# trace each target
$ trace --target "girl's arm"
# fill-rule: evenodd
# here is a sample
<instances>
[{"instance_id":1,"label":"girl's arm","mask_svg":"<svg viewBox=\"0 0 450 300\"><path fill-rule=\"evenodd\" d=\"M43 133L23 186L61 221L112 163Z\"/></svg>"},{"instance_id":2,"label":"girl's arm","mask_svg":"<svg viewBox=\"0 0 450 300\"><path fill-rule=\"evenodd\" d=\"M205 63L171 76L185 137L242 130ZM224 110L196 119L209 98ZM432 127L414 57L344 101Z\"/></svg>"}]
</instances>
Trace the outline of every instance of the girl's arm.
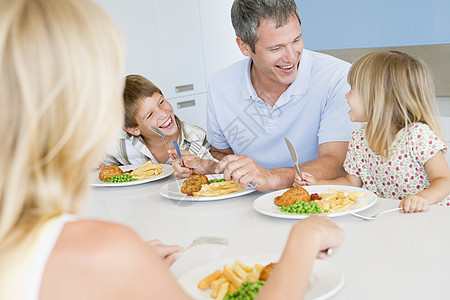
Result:
<instances>
[{"instance_id":1,"label":"girl's arm","mask_svg":"<svg viewBox=\"0 0 450 300\"><path fill-rule=\"evenodd\" d=\"M430 182L430 186L414 195L408 195L400 203L399 207L403 207L404 212L413 212L424 211L428 206L441 201L450 194L450 171L442 151L438 151L435 155L428 160L424 165Z\"/></svg>"},{"instance_id":2,"label":"girl's arm","mask_svg":"<svg viewBox=\"0 0 450 300\"><path fill-rule=\"evenodd\" d=\"M345 185L349 186L362 187L363 184L360 178L356 176L348 174L348 173L343 177L341 177L329 180L319 180L317 179L312 175L308 173L302 172L302 179L300 179L297 175L295 179L293 186L316 185Z\"/></svg>"}]
</instances>

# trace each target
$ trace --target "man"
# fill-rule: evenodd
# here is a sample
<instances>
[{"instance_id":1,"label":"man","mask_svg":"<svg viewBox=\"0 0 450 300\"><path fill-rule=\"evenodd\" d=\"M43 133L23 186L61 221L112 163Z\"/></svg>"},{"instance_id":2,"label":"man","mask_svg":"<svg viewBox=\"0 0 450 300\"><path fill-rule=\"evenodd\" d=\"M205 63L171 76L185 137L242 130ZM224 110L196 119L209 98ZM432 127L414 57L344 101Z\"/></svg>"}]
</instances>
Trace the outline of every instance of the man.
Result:
<instances>
[{"instance_id":1,"label":"man","mask_svg":"<svg viewBox=\"0 0 450 300\"><path fill-rule=\"evenodd\" d=\"M349 64L330 56L305 50L303 44L300 18L294 0L235 0L232 7L232 21L236 34L236 42L241 51L248 59L234 64L218 73L210 80L208 94L208 117L207 138L211 145L213 156L221 160L218 164L187 157L185 165L198 173L223 172L225 177L245 186L253 182L260 191L273 190L291 187L296 173L283 137L290 139L298 152L302 170L321 178L334 178L343 175L343 165L350 135L358 125L351 122L348 115L349 108L344 95L350 89L346 81ZM188 173L175 164L176 175L182 177Z\"/></svg>"}]
</instances>

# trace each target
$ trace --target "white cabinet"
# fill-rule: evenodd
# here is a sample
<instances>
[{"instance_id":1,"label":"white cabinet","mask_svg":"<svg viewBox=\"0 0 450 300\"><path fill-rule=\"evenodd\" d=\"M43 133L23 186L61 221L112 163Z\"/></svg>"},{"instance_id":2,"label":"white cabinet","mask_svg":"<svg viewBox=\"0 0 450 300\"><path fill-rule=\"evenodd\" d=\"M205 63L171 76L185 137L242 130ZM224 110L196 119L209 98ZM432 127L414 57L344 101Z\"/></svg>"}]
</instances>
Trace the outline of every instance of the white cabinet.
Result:
<instances>
[{"instance_id":1,"label":"white cabinet","mask_svg":"<svg viewBox=\"0 0 450 300\"><path fill-rule=\"evenodd\" d=\"M206 96L208 79L215 73L230 64L244 58L240 52L235 42L235 35L231 24L230 11L233 0L94 0L102 6L110 15L123 34L126 45L126 73L142 75L156 84L162 91L174 108L177 114L181 119L206 129ZM190 99L195 99L195 106L182 106L194 103L188 102L183 104L178 108L174 105Z\"/></svg>"},{"instance_id":2,"label":"white cabinet","mask_svg":"<svg viewBox=\"0 0 450 300\"><path fill-rule=\"evenodd\" d=\"M175 98L169 100L174 110L175 114L181 118L184 122L202 127L206 130L206 128L207 94L205 93Z\"/></svg>"}]
</instances>

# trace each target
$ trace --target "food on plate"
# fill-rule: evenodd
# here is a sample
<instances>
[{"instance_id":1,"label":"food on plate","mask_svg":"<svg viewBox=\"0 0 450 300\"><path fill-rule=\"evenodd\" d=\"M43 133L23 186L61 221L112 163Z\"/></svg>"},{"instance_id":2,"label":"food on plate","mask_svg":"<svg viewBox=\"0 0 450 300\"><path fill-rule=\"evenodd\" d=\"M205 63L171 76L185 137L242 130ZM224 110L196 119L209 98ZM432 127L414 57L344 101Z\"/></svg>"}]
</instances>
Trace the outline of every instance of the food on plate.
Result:
<instances>
[{"instance_id":1,"label":"food on plate","mask_svg":"<svg viewBox=\"0 0 450 300\"><path fill-rule=\"evenodd\" d=\"M279 211L287 213L302 214L320 214L328 211L322 211L320 207L315 201L306 202L300 201L298 201L293 204L286 206L278 206Z\"/></svg>"},{"instance_id":2,"label":"food on plate","mask_svg":"<svg viewBox=\"0 0 450 300\"><path fill-rule=\"evenodd\" d=\"M199 174L195 174L193 175L192 175L184 181L182 186L181 188L181 192L187 194L192 197L193 193L193 192L197 192L201 190L202 186L205 185L209 184L209 180L208 179L205 175Z\"/></svg>"},{"instance_id":3,"label":"food on plate","mask_svg":"<svg viewBox=\"0 0 450 300\"><path fill-rule=\"evenodd\" d=\"M233 266L225 265L222 270L217 270L200 280L197 288L204 290L210 288L211 292L210 295L212 298L220 300L225 299L241 299L240 296L247 295L252 295L250 299L253 299L263 284L263 281L259 280L260 273L264 268L264 266L260 264L256 264L253 266L249 266L243 263L238 259L236 259Z\"/></svg>"},{"instance_id":4,"label":"food on plate","mask_svg":"<svg viewBox=\"0 0 450 300\"><path fill-rule=\"evenodd\" d=\"M260 290L263 286L264 285L264 281L258 281L254 283L249 282L245 281L237 291L228 293L225 297L224 300L239 300L248 299L250 300L255 299Z\"/></svg>"},{"instance_id":5,"label":"food on plate","mask_svg":"<svg viewBox=\"0 0 450 300\"><path fill-rule=\"evenodd\" d=\"M319 196L323 199L319 200L314 200L320 207L323 211L327 210L329 212L336 212L345 210L351 206L355 203L357 198L365 197L365 192L351 192L344 190L339 191L330 187L327 192L319 193Z\"/></svg>"},{"instance_id":6,"label":"food on plate","mask_svg":"<svg viewBox=\"0 0 450 300\"><path fill-rule=\"evenodd\" d=\"M138 180L138 179L133 177L130 175L126 173L125 173L121 175L115 175L110 177L109 179L103 180L104 182L117 183L129 182Z\"/></svg>"},{"instance_id":7,"label":"food on plate","mask_svg":"<svg viewBox=\"0 0 450 300\"><path fill-rule=\"evenodd\" d=\"M271 263L267 265L261 270L259 277L259 280L266 281L270 275L272 271L276 264L277 263Z\"/></svg>"},{"instance_id":8,"label":"food on plate","mask_svg":"<svg viewBox=\"0 0 450 300\"><path fill-rule=\"evenodd\" d=\"M295 187L288 190L280 196L275 197L274 201L280 211L282 212L298 214L316 214L342 211L347 209L355 203L357 198L365 197L365 192L351 192L344 190L339 191L330 187L326 192L309 194L306 190L301 187Z\"/></svg>"},{"instance_id":9,"label":"food on plate","mask_svg":"<svg viewBox=\"0 0 450 300\"><path fill-rule=\"evenodd\" d=\"M99 177L102 181L110 179L113 176L122 175L123 173L123 171L116 165L109 165L104 167L103 167L99 173Z\"/></svg>"},{"instance_id":10,"label":"food on plate","mask_svg":"<svg viewBox=\"0 0 450 300\"><path fill-rule=\"evenodd\" d=\"M289 189L280 196L275 197L274 201L276 205L281 206L286 206L291 205L297 202L298 201L309 202L311 198L310 194L303 188L301 187L294 187Z\"/></svg>"},{"instance_id":11,"label":"food on plate","mask_svg":"<svg viewBox=\"0 0 450 300\"><path fill-rule=\"evenodd\" d=\"M153 163L152 161L147 161L147 162L140 166L130 173L131 176L138 179L139 180L147 179L153 176L155 176L161 174L163 170L163 168L161 165Z\"/></svg>"},{"instance_id":12,"label":"food on plate","mask_svg":"<svg viewBox=\"0 0 450 300\"><path fill-rule=\"evenodd\" d=\"M213 197L232 193L240 191L244 190L242 189L244 188L240 185L236 184L232 181L224 180L226 181L215 182L208 184L204 184L198 192L193 192L193 196L202 197Z\"/></svg>"}]
</instances>

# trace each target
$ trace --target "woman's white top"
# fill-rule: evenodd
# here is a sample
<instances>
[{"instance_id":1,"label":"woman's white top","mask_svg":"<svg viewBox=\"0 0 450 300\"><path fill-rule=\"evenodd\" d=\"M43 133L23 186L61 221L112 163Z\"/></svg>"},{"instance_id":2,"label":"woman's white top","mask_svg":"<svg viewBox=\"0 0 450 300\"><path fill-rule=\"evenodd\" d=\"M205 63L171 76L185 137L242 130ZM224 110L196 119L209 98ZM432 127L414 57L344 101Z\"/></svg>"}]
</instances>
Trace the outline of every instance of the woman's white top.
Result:
<instances>
[{"instance_id":1,"label":"woman's white top","mask_svg":"<svg viewBox=\"0 0 450 300\"><path fill-rule=\"evenodd\" d=\"M20 257L16 256L12 258L6 269L0 270L0 299L18 299L35 300L39 299L40 290L42 279L46 265L56 243L66 223L77 220L78 216L67 214L63 214L47 221L40 229L34 240L29 244L27 244L25 251L20 251Z\"/></svg>"}]
</instances>

